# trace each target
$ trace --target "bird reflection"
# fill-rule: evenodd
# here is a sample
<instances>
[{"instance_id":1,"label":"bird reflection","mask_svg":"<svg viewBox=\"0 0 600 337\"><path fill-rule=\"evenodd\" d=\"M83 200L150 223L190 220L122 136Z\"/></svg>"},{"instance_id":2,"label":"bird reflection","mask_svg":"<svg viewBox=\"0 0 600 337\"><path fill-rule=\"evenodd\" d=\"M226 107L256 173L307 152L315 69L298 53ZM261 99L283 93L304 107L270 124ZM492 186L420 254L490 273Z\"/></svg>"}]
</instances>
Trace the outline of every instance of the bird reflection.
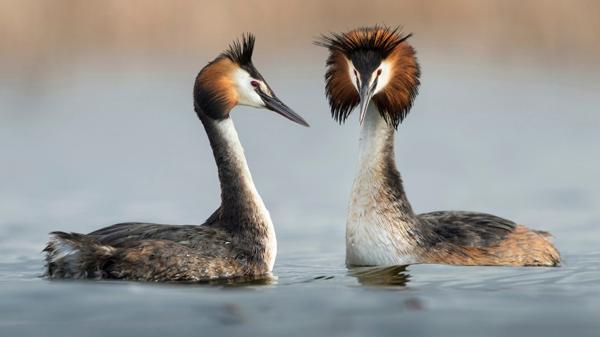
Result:
<instances>
[{"instance_id":1,"label":"bird reflection","mask_svg":"<svg viewBox=\"0 0 600 337\"><path fill-rule=\"evenodd\" d=\"M244 277L228 278L212 280L204 282L200 282L199 284L204 284L220 286L233 287L259 286L273 285L277 283L277 277L269 273L265 275L251 276Z\"/></svg>"},{"instance_id":2,"label":"bird reflection","mask_svg":"<svg viewBox=\"0 0 600 337\"><path fill-rule=\"evenodd\" d=\"M269 274L253 276L240 277L230 278L226 278L193 282L178 281L174 282L168 282L169 285L174 286L188 286L192 285L203 286L232 287L241 287L264 286L272 285L277 284L278 278L270 273Z\"/></svg>"},{"instance_id":3,"label":"bird reflection","mask_svg":"<svg viewBox=\"0 0 600 337\"><path fill-rule=\"evenodd\" d=\"M361 285L376 286L397 286L404 287L409 282L410 276L407 270L407 265L402 266L371 267L355 267L348 270L348 275L355 277Z\"/></svg>"}]
</instances>

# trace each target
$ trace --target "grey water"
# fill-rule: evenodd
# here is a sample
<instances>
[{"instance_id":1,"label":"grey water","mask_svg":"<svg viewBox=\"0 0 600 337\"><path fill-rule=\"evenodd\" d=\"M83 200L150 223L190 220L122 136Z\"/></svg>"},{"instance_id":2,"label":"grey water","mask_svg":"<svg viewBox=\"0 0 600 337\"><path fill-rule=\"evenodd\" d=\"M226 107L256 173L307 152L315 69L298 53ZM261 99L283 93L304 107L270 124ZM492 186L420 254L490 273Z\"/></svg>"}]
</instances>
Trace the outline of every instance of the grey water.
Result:
<instances>
[{"instance_id":1,"label":"grey water","mask_svg":"<svg viewBox=\"0 0 600 337\"><path fill-rule=\"evenodd\" d=\"M175 336L198 335L332 336L399 335L492 336L511 335L548 336L598 336L600 327L600 195L599 70L574 72L552 68L473 62L466 64L437 62L425 53L422 57L423 83L411 114L399 128L396 141L396 157L411 203L418 212L452 209L484 211L510 218L533 228L551 231L564 260L560 268L465 267L430 265L400 267L347 269L344 264L344 233L346 207L357 159L358 117L353 114L343 127L331 120L323 93L322 67L306 63L291 69L281 62L256 62L279 97L309 121L311 129L300 127L268 111L241 107L232 112L257 186L270 211L277 231L279 252L272 278L245 283L221 282L206 284L153 284L117 281L48 281L40 276L44 269L41 251L50 230L86 232L117 222L202 223L218 205L218 183L212 155L202 127L192 109L191 89L198 62L156 67L141 65L115 68L100 62L74 63L53 74L18 76L6 69L0 85L0 336Z\"/></svg>"}]
</instances>

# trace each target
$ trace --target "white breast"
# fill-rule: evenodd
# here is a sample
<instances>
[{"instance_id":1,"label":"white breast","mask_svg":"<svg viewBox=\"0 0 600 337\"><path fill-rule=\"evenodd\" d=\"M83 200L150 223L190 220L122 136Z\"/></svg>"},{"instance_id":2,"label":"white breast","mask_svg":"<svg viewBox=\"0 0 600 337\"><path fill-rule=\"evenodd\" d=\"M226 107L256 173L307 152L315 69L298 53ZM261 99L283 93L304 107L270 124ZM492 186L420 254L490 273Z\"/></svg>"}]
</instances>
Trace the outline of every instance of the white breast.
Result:
<instances>
[{"instance_id":1,"label":"white breast","mask_svg":"<svg viewBox=\"0 0 600 337\"><path fill-rule=\"evenodd\" d=\"M350 265L404 265L417 263L417 257L413 254L414 246L397 230L406 227L394 222L395 217L391 216L382 210L382 205L378 205L375 199L368 192L372 186L363 181L357 181L354 190L349 207L346 231L346 263Z\"/></svg>"}]
</instances>

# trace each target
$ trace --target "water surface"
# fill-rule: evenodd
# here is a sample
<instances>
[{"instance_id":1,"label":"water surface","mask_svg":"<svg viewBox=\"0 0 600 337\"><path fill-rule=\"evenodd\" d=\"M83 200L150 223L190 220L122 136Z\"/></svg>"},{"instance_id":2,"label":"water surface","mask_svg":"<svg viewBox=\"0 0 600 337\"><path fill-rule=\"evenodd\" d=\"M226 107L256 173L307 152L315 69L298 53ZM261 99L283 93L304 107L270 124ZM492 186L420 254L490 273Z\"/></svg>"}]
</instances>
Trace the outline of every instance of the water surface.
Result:
<instances>
[{"instance_id":1,"label":"water surface","mask_svg":"<svg viewBox=\"0 0 600 337\"><path fill-rule=\"evenodd\" d=\"M0 200L0 336L126 335L163 336L251 334L273 336L325 335L330 336L398 335L493 336L515 335L546 336L597 336L600 326L600 251L598 247L600 215L599 147L598 76L543 68L514 69L485 63L464 65L434 62L426 52L420 55L424 70L423 83L412 114L400 128L396 142L397 159L415 210L465 209L491 212L552 233L564 259L561 268L458 267L431 265L346 270L344 263L344 226L347 200L356 164L358 117L353 114L343 128L331 121L323 95L321 67L301 65L293 71L276 61L264 74L281 98L312 123L310 130L299 127L267 111L239 108L233 114L257 186L270 211L278 234L279 254L272 279L239 284L221 283L196 285L148 284L135 282L49 281L40 277L43 264L41 250L50 230L85 232L120 221L147 221L169 223L200 223L219 205L216 170L203 129L192 110L191 83L198 62L164 68L141 65L136 68L114 69L98 64L74 64L68 73L34 80L4 76L0 104L0 153L2 157Z\"/></svg>"}]
</instances>

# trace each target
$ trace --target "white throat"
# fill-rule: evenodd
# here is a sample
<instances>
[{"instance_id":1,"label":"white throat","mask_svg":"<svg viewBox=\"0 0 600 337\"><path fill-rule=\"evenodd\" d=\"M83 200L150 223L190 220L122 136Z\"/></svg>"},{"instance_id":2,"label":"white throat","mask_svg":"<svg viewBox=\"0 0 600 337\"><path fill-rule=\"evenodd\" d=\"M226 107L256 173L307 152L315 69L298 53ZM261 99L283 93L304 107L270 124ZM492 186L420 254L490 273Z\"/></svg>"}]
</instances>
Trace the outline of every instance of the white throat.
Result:
<instances>
[{"instance_id":1,"label":"white throat","mask_svg":"<svg viewBox=\"0 0 600 337\"><path fill-rule=\"evenodd\" d=\"M224 141L224 144L227 148L227 153L231 156L227 159L234 163L234 167L238 170L244 186L248 188L255 200L261 204L264 208L264 204L255 186L244 154L244 150L242 146L233 122L231 118L227 118L222 120L214 122L215 128L221 136Z\"/></svg>"},{"instance_id":2,"label":"white throat","mask_svg":"<svg viewBox=\"0 0 600 337\"><path fill-rule=\"evenodd\" d=\"M378 163L382 155L390 134L390 129L386 122L380 114L375 104L371 102L368 107L364 121L360 131L359 148L359 176L360 174L360 170L371 168Z\"/></svg>"}]
</instances>

